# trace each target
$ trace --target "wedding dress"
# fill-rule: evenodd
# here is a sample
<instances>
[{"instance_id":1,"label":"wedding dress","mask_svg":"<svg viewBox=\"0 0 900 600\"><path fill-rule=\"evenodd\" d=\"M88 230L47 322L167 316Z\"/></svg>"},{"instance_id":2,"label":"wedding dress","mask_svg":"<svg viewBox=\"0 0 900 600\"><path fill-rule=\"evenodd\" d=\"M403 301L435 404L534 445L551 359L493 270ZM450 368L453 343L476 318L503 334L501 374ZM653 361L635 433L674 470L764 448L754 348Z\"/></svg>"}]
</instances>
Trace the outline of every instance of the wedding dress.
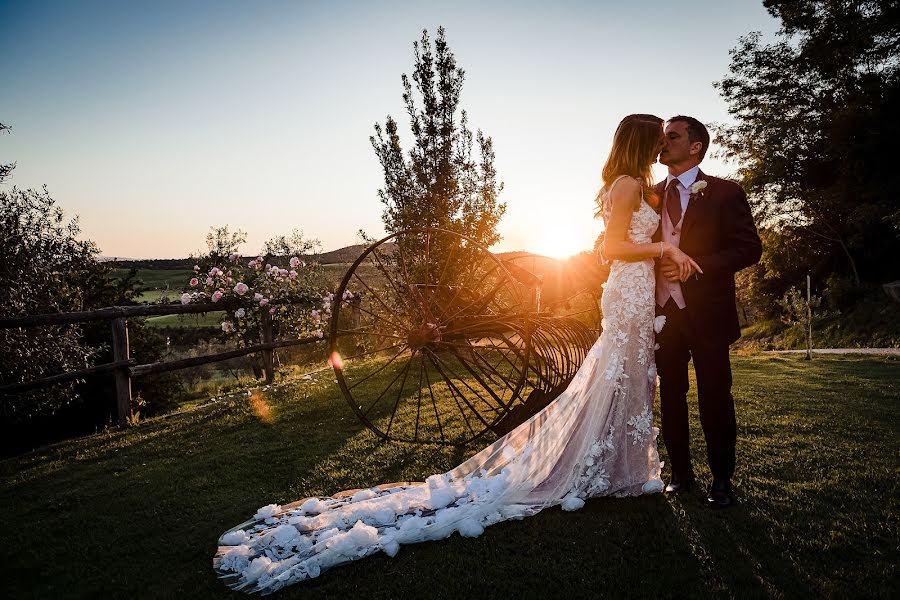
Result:
<instances>
[{"instance_id":1,"label":"wedding dress","mask_svg":"<svg viewBox=\"0 0 900 600\"><path fill-rule=\"evenodd\" d=\"M565 391L544 410L452 470L428 477L424 484L362 490L349 497L312 498L293 508L269 505L258 510L251 525L222 535L213 567L230 588L266 593L303 580L316 577L324 570L381 551L393 557L401 545L445 538L456 532L468 537L480 536L485 527L501 521L531 516L550 506L560 505L563 510L579 510L587 497L628 496L659 492L663 488L656 442L658 429L652 426L652 404L656 382L654 326L661 327L662 318L654 319L654 267L652 259L636 262L614 261L602 296L603 332ZM650 242L660 217L643 199L630 222L628 237L633 244ZM601 196L608 221L608 192Z\"/></svg>"}]
</instances>

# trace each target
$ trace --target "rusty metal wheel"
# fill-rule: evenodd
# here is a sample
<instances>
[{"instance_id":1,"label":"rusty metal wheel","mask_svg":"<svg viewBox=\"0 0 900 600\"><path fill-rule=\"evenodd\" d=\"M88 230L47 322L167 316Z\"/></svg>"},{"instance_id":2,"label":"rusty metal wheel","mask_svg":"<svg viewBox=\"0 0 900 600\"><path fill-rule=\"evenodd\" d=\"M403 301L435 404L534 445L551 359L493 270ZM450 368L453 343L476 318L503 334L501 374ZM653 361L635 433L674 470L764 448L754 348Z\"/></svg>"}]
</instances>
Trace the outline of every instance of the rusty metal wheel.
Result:
<instances>
[{"instance_id":1,"label":"rusty metal wheel","mask_svg":"<svg viewBox=\"0 0 900 600\"><path fill-rule=\"evenodd\" d=\"M505 434L538 412L554 400L564 391L601 333L600 293L603 276L595 261L589 256L574 257L566 261L526 254L507 257L503 261L509 270L523 279L529 276L533 308L531 346L528 375L521 392L521 400L493 429L499 435Z\"/></svg>"},{"instance_id":2,"label":"rusty metal wheel","mask_svg":"<svg viewBox=\"0 0 900 600\"><path fill-rule=\"evenodd\" d=\"M354 413L374 433L385 440L461 445L481 437L506 415L522 390L528 370L532 332L530 296L525 287L492 253L467 236L441 229L417 228L394 233L368 247L349 269L337 290L332 307L329 351L337 382Z\"/></svg>"}]
</instances>

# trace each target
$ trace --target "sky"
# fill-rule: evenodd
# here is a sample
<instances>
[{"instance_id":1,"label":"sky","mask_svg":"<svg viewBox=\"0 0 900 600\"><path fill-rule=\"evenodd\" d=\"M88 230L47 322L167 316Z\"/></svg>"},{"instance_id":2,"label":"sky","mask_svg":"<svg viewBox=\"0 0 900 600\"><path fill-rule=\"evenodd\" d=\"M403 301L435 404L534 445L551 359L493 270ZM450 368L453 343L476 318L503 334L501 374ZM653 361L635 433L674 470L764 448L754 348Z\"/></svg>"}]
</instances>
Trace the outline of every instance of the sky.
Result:
<instances>
[{"instance_id":1,"label":"sky","mask_svg":"<svg viewBox=\"0 0 900 600\"><path fill-rule=\"evenodd\" d=\"M730 121L726 105L712 85L728 72L729 52L740 36L756 30L770 38L779 26L758 0L608 1L575 2L487 1L282 2L180 1L128 2L0 1L0 56L5 57L0 85L0 121L14 128L0 137L0 163L18 163L5 187L36 188L45 185L68 216L78 215L83 237L94 240L105 257L178 258L203 250L209 227L225 225L248 233L244 254L256 254L267 239L299 229L328 251L359 242L358 229L378 238L384 232L378 195L384 176L368 138L389 114L399 121L406 149L411 138L402 98L401 74L413 72L413 42L442 25L451 50L467 76L460 100L472 126L493 138L498 176L506 185L500 199L508 206L494 251L527 250L560 257L590 249L603 224L593 218L593 201L616 125L626 113L689 114L707 123ZM728 175L735 167L707 157L702 167L707 174Z\"/></svg>"}]
</instances>

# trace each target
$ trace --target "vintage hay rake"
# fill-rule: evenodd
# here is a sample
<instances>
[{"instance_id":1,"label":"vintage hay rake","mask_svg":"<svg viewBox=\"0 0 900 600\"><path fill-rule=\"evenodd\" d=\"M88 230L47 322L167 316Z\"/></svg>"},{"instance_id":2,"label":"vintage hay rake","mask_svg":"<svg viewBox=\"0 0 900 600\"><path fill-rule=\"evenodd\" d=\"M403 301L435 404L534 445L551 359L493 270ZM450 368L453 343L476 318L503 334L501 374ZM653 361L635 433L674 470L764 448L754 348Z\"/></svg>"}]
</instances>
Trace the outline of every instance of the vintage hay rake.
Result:
<instances>
[{"instance_id":1,"label":"vintage hay rake","mask_svg":"<svg viewBox=\"0 0 900 600\"><path fill-rule=\"evenodd\" d=\"M329 353L339 387L357 417L378 436L386 440L457 445L475 440L488 432L505 433L548 404L566 387L599 334L600 320L597 273L581 273L547 294L547 282L526 267L529 258L501 259L465 235L437 228L415 228L398 232L370 245L347 271L335 294L332 310Z\"/></svg>"}]
</instances>

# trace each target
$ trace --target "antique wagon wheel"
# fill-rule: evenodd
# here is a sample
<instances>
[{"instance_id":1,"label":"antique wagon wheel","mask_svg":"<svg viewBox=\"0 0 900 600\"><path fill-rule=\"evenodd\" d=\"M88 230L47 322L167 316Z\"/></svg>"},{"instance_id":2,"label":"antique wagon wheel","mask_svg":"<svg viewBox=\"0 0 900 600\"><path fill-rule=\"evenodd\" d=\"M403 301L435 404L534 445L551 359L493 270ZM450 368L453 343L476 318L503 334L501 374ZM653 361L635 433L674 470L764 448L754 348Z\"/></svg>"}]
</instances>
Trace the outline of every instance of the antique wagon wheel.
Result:
<instances>
[{"instance_id":1,"label":"antique wagon wheel","mask_svg":"<svg viewBox=\"0 0 900 600\"><path fill-rule=\"evenodd\" d=\"M441 229L417 228L394 233L368 247L349 269L337 290L332 307L329 351L338 384L356 416L382 439L459 445L477 439L507 414L525 382L531 348L530 296L523 291L523 286L492 253L467 236Z\"/></svg>"},{"instance_id":2,"label":"antique wagon wheel","mask_svg":"<svg viewBox=\"0 0 900 600\"><path fill-rule=\"evenodd\" d=\"M529 368L521 394L521 401L501 421L495 424L494 431L500 435L505 434L555 400L570 382L600 334L602 318L599 293L603 279L601 270L589 256L575 257L564 262L532 255L519 255L504 259L504 263L511 272L526 271L533 279L531 287L534 307Z\"/></svg>"}]
</instances>

